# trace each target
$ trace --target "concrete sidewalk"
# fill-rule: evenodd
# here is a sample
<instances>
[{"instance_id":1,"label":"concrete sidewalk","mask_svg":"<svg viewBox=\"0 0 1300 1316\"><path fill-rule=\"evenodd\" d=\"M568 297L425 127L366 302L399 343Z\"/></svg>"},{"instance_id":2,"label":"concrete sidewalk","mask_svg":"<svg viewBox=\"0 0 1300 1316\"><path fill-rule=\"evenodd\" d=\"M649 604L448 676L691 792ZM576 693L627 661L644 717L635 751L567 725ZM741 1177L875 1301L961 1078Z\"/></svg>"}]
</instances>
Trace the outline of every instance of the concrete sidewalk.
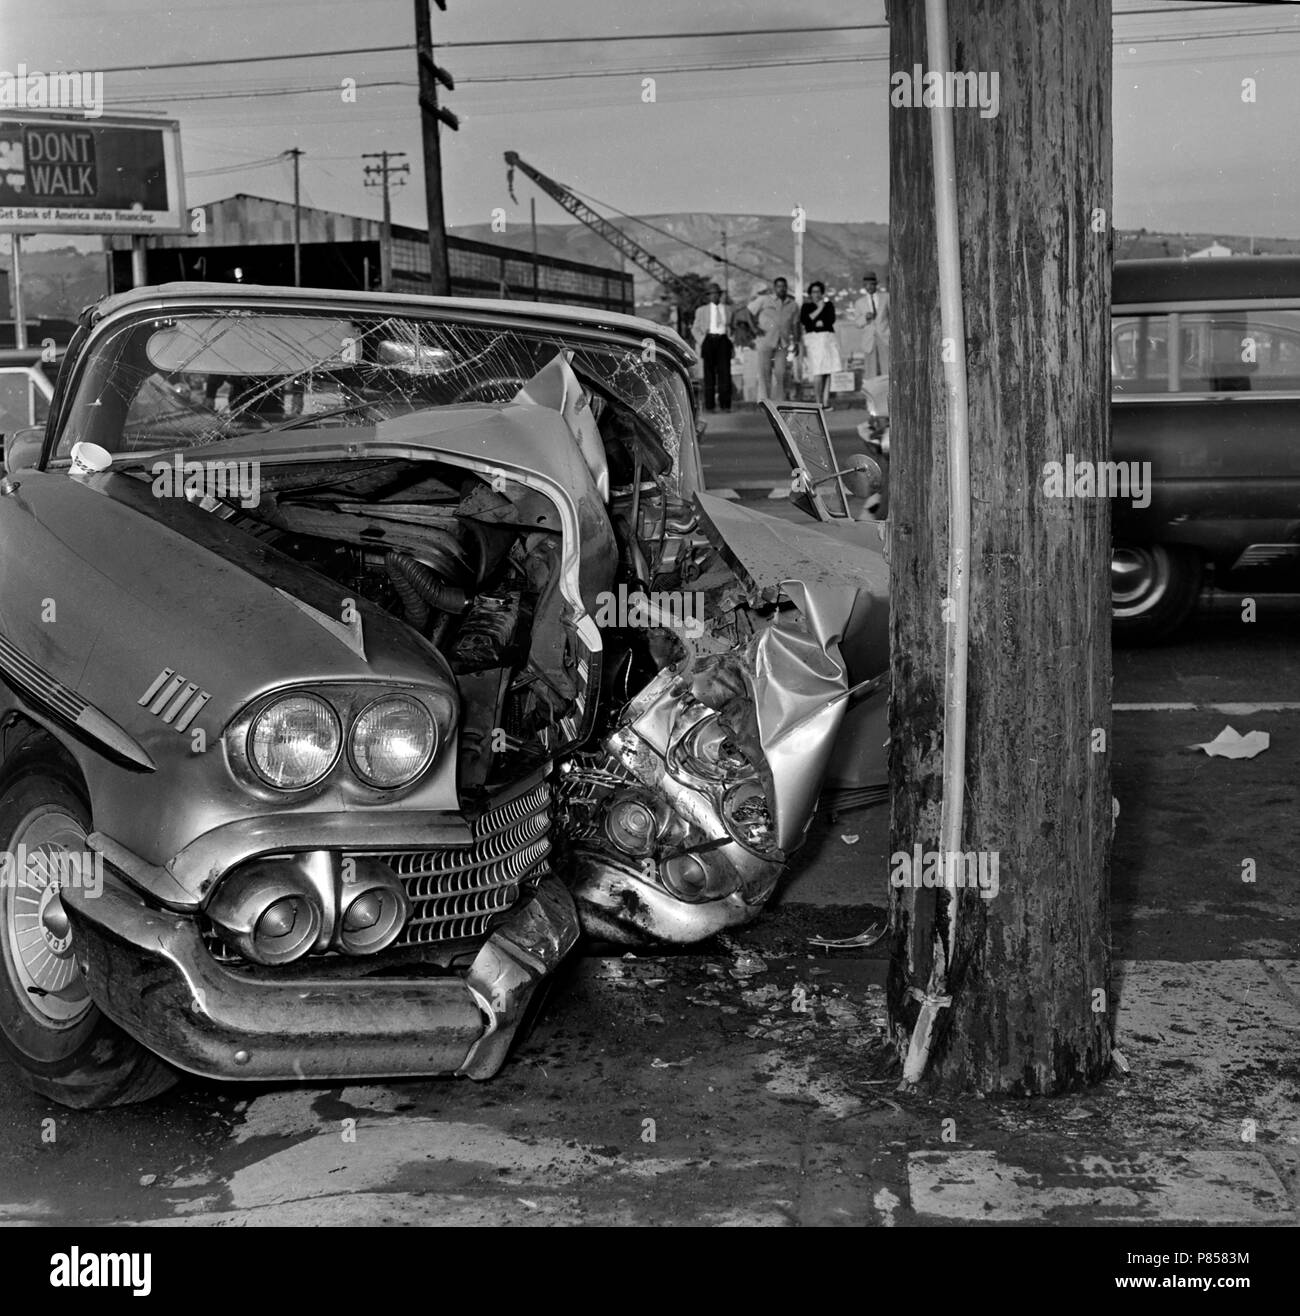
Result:
<instances>
[{"instance_id":1,"label":"concrete sidewalk","mask_svg":"<svg viewBox=\"0 0 1300 1316\"><path fill-rule=\"evenodd\" d=\"M700 445L709 491L717 496L738 498L747 501L769 497L784 498L789 491L789 468L767 417L753 404L738 404L731 412L705 413L706 430ZM845 456L856 449L858 441L857 426L867 420L868 414L863 406L839 406L826 411L828 430L838 455Z\"/></svg>"}]
</instances>

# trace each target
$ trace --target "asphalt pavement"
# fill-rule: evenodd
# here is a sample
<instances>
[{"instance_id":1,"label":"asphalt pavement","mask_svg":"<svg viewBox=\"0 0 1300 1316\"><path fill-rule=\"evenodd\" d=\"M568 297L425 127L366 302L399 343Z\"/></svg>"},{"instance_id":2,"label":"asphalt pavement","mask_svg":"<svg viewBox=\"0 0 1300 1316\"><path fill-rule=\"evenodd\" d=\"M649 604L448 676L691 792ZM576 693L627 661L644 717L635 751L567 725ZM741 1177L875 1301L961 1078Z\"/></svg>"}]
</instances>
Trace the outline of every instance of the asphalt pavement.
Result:
<instances>
[{"instance_id":1,"label":"asphalt pavement","mask_svg":"<svg viewBox=\"0 0 1300 1316\"><path fill-rule=\"evenodd\" d=\"M591 948L571 961L537 1026L496 1079L254 1087L190 1081L148 1105L96 1113L67 1111L33 1097L0 1062L0 1102L9 1130L0 1144L0 1222L40 1223L533 1225L554 1223L775 1225L1236 1224L1294 1227L1300 1218L1300 618L1285 601L1265 605L1253 624L1223 599L1208 601L1183 636L1161 648L1115 651L1113 782L1121 807L1113 854L1114 1030L1123 1064L1100 1086L1052 1100L935 1100L899 1091L885 1012L883 947L825 951L809 938L850 935L882 920L886 903L887 807L821 814L774 908L750 928L683 953L626 957ZM743 415L708 435L710 472L759 468L762 428ZM1269 748L1253 759L1212 758L1195 748L1228 727L1268 732Z\"/></svg>"},{"instance_id":2,"label":"asphalt pavement","mask_svg":"<svg viewBox=\"0 0 1300 1316\"><path fill-rule=\"evenodd\" d=\"M701 453L709 491L724 496L730 491L745 499L760 497L776 490L782 498L789 487L790 469L769 421L754 403L735 404L731 411L705 414L706 429L701 439ZM868 414L864 407L837 406L826 412L828 429L837 457L843 460L858 447L857 426L867 420Z\"/></svg>"}]
</instances>

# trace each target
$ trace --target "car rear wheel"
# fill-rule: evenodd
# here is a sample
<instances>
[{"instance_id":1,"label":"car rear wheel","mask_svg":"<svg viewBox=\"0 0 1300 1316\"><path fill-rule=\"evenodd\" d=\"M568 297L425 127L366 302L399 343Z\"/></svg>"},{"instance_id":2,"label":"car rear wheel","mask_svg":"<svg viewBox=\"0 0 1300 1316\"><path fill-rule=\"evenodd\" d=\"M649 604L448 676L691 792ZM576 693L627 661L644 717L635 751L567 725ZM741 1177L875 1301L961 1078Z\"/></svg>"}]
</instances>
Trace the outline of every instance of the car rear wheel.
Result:
<instances>
[{"instance_id":1,"label":"car rear wheel","mask_svg":"<svg viewBox=\"0 0 1300 1316\"><path fill-rule=\"evenodd\" d=\"M61 898L59 879L75 880L76 869L64 857L88 853L89 810L75 780L59 758L38 742L29 742L16 755L0 784L0 852L6 858L0 876L0 1047L14 1061L25 1084L44 1097L69 1107L90 1108L126 1104L152 1098L177 1082L173 1071L100 1013L90 996L73 955L73 936Z\"/></svg>"},{"instance_id":2,"label":"car rear wheel","mask_svg":"<svg viewBox=\"0 0 1300 1316\"><path fill-rule=\"evenodd\" d=\"M1203 567L1200 555L1193 549L1175 545L1154 544L1150 545L1116 545L1112 554L1112 633L1115 641L1121 643L1149 643L1168 637L1184 622L1194 606L1200 591Z\"/></svg>"}]
</instances>

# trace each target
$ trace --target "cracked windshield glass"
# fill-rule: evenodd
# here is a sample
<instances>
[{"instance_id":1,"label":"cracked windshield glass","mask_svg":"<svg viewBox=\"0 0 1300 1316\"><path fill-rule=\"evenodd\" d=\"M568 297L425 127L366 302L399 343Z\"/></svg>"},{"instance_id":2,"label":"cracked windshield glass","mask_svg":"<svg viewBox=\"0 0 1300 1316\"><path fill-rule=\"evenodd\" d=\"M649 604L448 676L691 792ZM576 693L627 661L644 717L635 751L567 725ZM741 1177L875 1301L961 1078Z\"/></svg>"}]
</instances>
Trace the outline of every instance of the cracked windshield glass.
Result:
<instances>
[{"instance_id":1,"label":"cracked windshield glass","mask_svg":"<svg viewBox=\"0 0 1300 1316\"><path fill-rule=\"evenodd\" d=\"M392 315L348 316L241 310L134 320L114 335L88 364L54 457L67 459L75 442L93 442L116 456L191 449L250 434L322 427L373 427L386 420L449 404L508 404L537 371L563 352L589 394L593 411L605 424L631 427L642 443L661 448L675 470L679 464L680 438L691 422L686 380L648 344L619 346L537 328L503 329Z\"/></svg>"}]
</instances>

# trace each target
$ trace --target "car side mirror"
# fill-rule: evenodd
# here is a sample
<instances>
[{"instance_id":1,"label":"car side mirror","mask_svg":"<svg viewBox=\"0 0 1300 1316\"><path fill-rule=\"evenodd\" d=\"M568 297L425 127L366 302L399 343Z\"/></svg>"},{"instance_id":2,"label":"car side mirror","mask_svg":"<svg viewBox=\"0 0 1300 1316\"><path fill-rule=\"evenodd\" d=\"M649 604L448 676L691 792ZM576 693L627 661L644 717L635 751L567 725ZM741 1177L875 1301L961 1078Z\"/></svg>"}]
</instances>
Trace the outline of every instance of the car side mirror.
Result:
<instances>
[{"instance_id":1,"label":"car side mirror","mask_svg":"<svg viewBox=\"0 0 1300 1316\"><path fill-rule=\"evenodd\" d=\"M837 479L841 481L845 494L864 499L864 511L873 516L880 503L879 495L886 484L881 464L868 454L857 453L852 455L847 466L832 472L818 481L811 482L801 467L793 472L789 498L795 506L813 516L818 515L813 495L819 487ZM843 511L830 513L832 517L841 519L849 513L847 506ZM856 519L867 519L861 515Z\"/></svg>"},{"instance_id":2,"label":"car side mirror","mask_svg":"<svg viewBox=\"0 0 1300 1316\"><path fill-rule=\"evenodd\" d=\"M33 426L12 431L4 436L3 457L5 471L10 475L34 467L40 455L44 438L44 426Z\"/></svg>"},{"instance_id":3,"label":"car side mirror","mask_svg":"<svg viewBox=\"0 0 1300 1316\"><path fill-rule=\"evenodd\" d=\"M850 457L848 467L842 472L845 488L854 496L868 498L880 492L884 484L883 472L879 463L868 454L856 453Z\"/></svg>"}]
</instances>

